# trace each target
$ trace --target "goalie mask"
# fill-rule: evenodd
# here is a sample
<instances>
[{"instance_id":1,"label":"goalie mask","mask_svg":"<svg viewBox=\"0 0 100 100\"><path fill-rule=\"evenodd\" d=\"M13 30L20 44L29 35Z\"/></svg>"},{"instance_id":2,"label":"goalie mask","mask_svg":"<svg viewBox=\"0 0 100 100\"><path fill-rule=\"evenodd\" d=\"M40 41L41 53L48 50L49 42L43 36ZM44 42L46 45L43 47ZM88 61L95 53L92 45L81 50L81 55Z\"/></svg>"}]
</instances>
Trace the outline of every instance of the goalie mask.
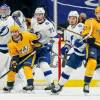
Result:
<instances>
[{"instance_id":1,"label":"goalie mask","mask_svg":"<svg viewBox=\"0 0 100 100\"><path fill-rule=\"evenodd\" d=\"M10 15L11 11L9 6L5 4L4 4L0 6L0 17L3 18L4 18Z\"/></svg>"}]
</instances>

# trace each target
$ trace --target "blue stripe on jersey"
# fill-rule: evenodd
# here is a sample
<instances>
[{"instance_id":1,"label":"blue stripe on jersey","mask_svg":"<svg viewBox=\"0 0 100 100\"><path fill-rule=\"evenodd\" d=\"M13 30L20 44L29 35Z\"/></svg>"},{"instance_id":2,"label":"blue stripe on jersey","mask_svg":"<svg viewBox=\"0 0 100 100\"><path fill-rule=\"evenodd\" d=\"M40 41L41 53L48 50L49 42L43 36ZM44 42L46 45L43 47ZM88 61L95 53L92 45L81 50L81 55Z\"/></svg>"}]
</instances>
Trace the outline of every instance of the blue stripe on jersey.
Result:
<instances>
[{"instance_id":1,"label":"blue stripe on jersey","mask_svg":"<svg viewBox=\"0 0 100 100\"><path fill-rule=\"evenodd\" d=\"M4 36L8 34L9 32L9 28L5 26L5 27L2 28L0 32L0 36ZM6 31L5 32L5 30L6 30Z\"/></svg>"},{"instance_id":2,"label":"blue stripe on jersey","mask_svg":"<svg viewBox=\"0 0 100 100\"><path fill-rule=\"evenodd\" d=\"M0 44L0 47L7 47L7 44Z\"/></svg>"},{"instance_id":3,"label":"blue stripe on jersey","mask_svg":"<svg viewBox=\"0 0 100 100\"><path fill-rule=\"evenodd\" d=\"M0 48L0 52L4 53L8 53L8 50L1 50Z\"/></svg>"}]
</instances>

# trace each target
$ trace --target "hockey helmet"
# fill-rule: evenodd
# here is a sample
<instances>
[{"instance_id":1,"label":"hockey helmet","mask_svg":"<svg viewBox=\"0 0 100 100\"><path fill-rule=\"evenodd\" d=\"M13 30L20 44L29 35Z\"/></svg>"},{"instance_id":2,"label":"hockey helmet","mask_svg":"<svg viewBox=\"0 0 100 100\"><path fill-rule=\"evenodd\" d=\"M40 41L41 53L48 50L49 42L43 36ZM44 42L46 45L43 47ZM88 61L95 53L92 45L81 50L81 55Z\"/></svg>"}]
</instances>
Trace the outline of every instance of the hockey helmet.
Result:
<instances>
[{"instance_id":1,"label":"hockey helmet","mask_svg":"<svg viewBox=\"0 0 100 100\"><path fill-rule=\"evenodd\" d=\"M17 25L12 25L10 28L10 32L15 32L20 30L20 27Z\"/></svg>"},{"instance_id":2,"label":"hockey helmet","mask_svg":"<svg viewBox=\"0 0 100 100\"><path fill-rule=\"evenodd\" d=\"M79 18L79 13L76 11L70 11L68 15L68 18L72 16L74 16L78 18Z\"/></svg>"},{"instance_id":3,"label":"hockey helmet","mask_svg":"<svg viewBox=\"0 0 100 100\"><path fill-rule=\"evenodd\" d=\"M10 15L11 11L9 6L5 4L4 4L0 6L0 16L2 17L6 17Z\"/></svg>"},{"instance_id":4,"label":"hockey helmet","mask_svg":"<svg viewBox=\"0 0 100 100\"><path fill-rule=\"evenodd\" d=\"M100 6L97 6L95 9L95 13L100 13Z\"/></svg>"},{"instance_id":5,"label":"hockey helmet","mask_svg":"<svg viewBox=\"0 0 100 100\"><path fill-rule=\"evenodd\" d=\"M40 8L36 8L35 13L35 14L40 13L45 14L45 11L43 7L38 7Z\"/></svg>"}]
</instances>

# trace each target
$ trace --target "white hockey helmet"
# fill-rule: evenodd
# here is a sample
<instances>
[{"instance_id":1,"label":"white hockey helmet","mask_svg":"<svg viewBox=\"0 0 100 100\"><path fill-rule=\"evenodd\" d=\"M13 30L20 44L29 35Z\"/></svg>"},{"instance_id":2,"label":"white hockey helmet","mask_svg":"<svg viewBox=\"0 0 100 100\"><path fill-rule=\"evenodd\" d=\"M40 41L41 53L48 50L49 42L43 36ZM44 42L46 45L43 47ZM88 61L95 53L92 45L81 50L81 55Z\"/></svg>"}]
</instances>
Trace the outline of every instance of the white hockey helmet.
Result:
<instances>
[{"instance_id":1,"label":"white hockey helmet","mask_svg":"<svg viewBox=\"0 0 100 100\"><path fill-rule=\"evenodd\" d=\"M76 11L70 11L68 15L68 20L69 18L69 17L73 16L77 17L78 20L79 16L79 13Z\"/></svg>"},{"instance_id":2,"label":"white hockey helmet","mask_svg":"<svg viewBox=\"0 0 100 100\"><path fill-rule=\"evenodd\" d=\"M35 14L40 13L45 14L45 11L43 7L38 7L40 8L36 8L35 13Z\"/></svg>"},{"instance_id":3,"label":"white hockey helmet","mask_svg":"<svg viewBox=\"0 0 100 100\"><path fill-rule=\"evenodd\" d=\"M10 7L8 5L4 4L0 6L0 16L2 17L6 17L10 15L11 13Z\"/></svg>"}]
</instances>

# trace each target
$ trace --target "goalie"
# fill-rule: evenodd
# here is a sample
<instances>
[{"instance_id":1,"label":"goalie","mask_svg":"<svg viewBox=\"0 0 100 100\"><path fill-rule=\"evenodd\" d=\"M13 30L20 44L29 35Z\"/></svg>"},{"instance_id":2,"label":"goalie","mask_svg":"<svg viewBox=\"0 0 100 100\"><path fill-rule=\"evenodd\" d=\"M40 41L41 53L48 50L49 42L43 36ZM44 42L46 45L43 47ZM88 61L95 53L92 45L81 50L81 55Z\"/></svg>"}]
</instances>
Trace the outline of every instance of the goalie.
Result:
<instances>
[{"instance_id":1,"label":"goalie","mask_svg":"<svg viewBox=\"0 0 100 100\"><path fill-rule=\"evenodd\" d=\"M33 82L32 66L34 63L36 55L35 54L30 57L21 64L19 66L19 62L26 58L29 55L35 50L33 49L42 45L35 45L39 43L37 42L39 38L34 34L32 34L26 31L20 33L20 31L19 33L20 27L18 25L14 25L10 27L10 33L11 31L12 38L8 44L9 52L12 57L10 69L11 71L8 73L7 78L7 86L2 89L5 91L10 91L12 90L14 86L16 72L17 74L19 70L23 67L24 73L27 80L27 86L23 87L23 90L32 90L34 89Z\"/></svg>"},{"instance_id":2,"label":"goalie","mask_svg":"<svg viewBox=\"0 0 100 100\"><path fill-rule=\"evenodd\" d=\"M14 24L14 22L11 16L10 15L11 11L9 6L5 4L1 4L3 5L0 5L0 62L1 60L0 65L0 74L1 74L6 70L8 70L8 67L6 66L9 66L11 58L9 54L8 53L8 49L7 44L11 37L11 35L9 31L9 27L13 24Z\"/></svg>"}]
</instances>

